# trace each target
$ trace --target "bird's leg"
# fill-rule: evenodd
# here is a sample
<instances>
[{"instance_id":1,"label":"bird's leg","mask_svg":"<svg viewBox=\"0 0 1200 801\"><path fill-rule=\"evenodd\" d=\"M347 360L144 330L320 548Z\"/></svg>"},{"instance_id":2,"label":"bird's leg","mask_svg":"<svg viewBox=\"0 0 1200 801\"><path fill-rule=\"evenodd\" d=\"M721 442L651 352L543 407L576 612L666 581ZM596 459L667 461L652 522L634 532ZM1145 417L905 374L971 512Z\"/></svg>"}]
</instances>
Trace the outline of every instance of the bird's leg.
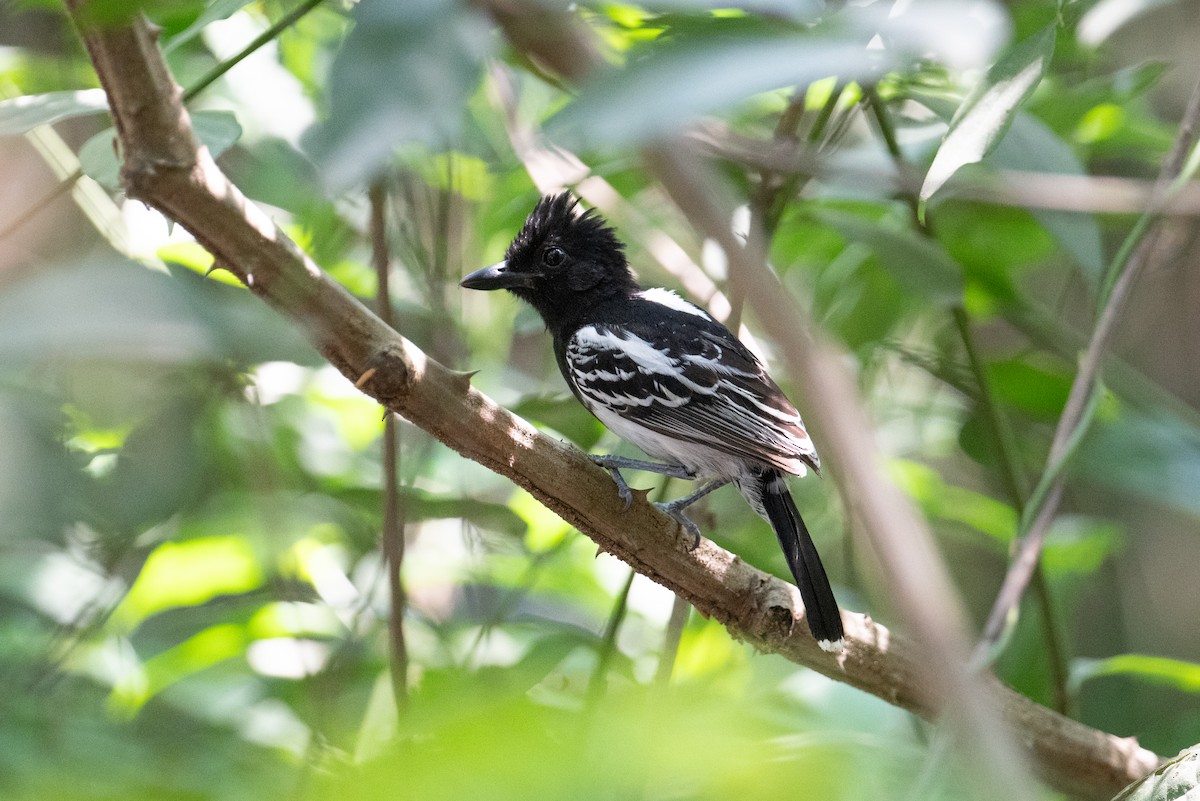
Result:
<instances>
[{"instance_id":1,"label":"bird's leg","mask_svg":"<svg viewBox=\"0 0 1200 801\"><path fill-rule=\"evenodd\" d=\"M695 474L681 465L640 460L614 455L589 455L590 460L608 471L617 487L619 496L625 503L626 511L630 507L632 500L632 492L620 472L622 468L639 470L687 480L695 480Z\"/></svg>"},{"instance_id":2,"label":"bird's leg","mask_svg":"<svg viewBox=\"0 0 1200 801\"><path fill-rule=\"evenodd\" d=\"M689 533L693 536L692 550L698 546L701 538L701 533L697 525L689 518L683 514L683 510L710 493L729 483L728 479L717 478L694 492L688 495L670 502L653 504L660 510L673 518Z\"/></svg>"}]
</instances>

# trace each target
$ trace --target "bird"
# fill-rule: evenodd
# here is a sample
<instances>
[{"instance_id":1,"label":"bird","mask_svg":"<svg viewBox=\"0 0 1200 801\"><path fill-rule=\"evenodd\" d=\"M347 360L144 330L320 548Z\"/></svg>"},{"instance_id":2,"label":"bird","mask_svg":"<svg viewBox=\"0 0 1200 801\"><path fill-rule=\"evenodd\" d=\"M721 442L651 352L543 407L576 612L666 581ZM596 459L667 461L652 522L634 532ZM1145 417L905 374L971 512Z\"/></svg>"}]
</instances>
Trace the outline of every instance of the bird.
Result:
<instances>
[{"instance_id":1,"label":"bird","mask_svg":"<svg viewBox=\"0 0 1200 801\"><path fill-rule=\"evenodd\" d=\"M700 530L683 510L707 494L731 482L754 511L772 526L804 604L808 627L822 649L837 652L845 646L839 607L814 543L788 489L785 476L819 472L820 459L800 415L758 359L728 328L701 308L664 287L643 289L635 278L615 230L594 208L582 211L570 192L542 196L509 246L502 261L466 275L460 286L476 290L505 289L534 308L550 333L557 364L573 395L608 429L659 462L612 455L594 455L589 458L609 471L628 510L633 495L620 470L636 469L704 483L692 494L657 506L672 517L700 543Z\"/></svg>"}]
</instances>

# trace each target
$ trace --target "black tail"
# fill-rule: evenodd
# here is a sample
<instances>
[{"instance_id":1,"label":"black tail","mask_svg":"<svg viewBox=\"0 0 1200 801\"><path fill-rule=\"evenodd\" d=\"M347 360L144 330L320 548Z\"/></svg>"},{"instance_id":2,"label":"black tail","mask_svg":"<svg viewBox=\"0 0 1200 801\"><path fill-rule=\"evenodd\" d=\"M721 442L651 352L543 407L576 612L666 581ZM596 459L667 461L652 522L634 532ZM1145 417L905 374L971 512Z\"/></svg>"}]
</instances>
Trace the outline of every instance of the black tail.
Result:
<instances>
[{"instance_id":1,"label":"black tail","mask_svg":"<svg viewBox=\"0 0 1200 801\"><path fill-rule=\"evenodd\" d=\"M842 644L843 632L839 608L814 543L794 503L782 474L776 470L767 470L742 482L746 490L756 490L761 500L762 510L775 532L804 603L808 625L813 635L825 650L839 650Z\"/></svg>"}]
</instances>

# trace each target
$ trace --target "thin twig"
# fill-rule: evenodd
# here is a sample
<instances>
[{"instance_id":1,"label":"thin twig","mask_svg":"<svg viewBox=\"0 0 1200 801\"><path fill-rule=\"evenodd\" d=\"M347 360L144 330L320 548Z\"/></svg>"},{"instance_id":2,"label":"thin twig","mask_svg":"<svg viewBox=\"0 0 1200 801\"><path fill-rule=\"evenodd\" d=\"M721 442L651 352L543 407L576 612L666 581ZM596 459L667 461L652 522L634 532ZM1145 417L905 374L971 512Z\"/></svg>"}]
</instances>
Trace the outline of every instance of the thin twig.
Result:
<instances>
[{"instance_id":1,"label":"thin twig","mask_svg":"<svg viewBox=\"0 0 1200 801\"><path fill-rule=\"evenodd\" d=\"M272 24L255 38L240 51L229 58L222 61L185 90L182 100L186 104L226 73L260 48L270 42L285 30L295 24L326 0L305 0L301 4Z\"/></svg>"},{"instance_id":2,"label":"thin twig","mask_svg":"<svg viewBox=\"0 0 1200 801\"><path fill-rule=\"evenodd\" d=\"M397 713L404 714L408 702L408 658L404 627L406 595L402 577L402 569L405 551L405 512L399 484L401 450L395 415L385 409L382 464L383 472L384 505L381 538L383 555L386 564L390 605L388 623L392 683ZM387 209L387 194L384 181L377 181L369 188L370 219L369 223L373 265L377 276L377 311L381 320L389 326L394 325L389 286L390 260L386 229Z\"/></svg>"},{"instance_id":3,"label":"thin twig","mask_svg":"<svg viewBox=\"0 0 1200 801\"><path fill-rule=\"evenodd\" d=\"M776 175L771 169L761 169L759 173L759 182L749 201L750 229L765 242L770 242L781 214L774 212L785 192L789 195L795 191L796 176L792 174ZM806 87L795 88L791 99L780 115L773 134L773 141L782 143L795 142L800 123L803 119L806 101ZM737 331L740 327L745 295L737 274L731 263L727 279L727 290L730 302L730 312L723 322L732 330Z\"/></svg>"},{"instance_id":4,"label":"thin twig","mask_svg":"<svg viewBox=\"0 0 1200 801\"><path fill-rule=\"evenodd\" d=\"M631 569L628 576L616 598L600 642L597 649L597 660L590 677L585 695L585 708L590 711L594 711L602 700L606 691L608 670L617 647L616 642L618 632L627 612L629 594L633 583L638 573Z\"/></svg>"},{"instance_id":5,"label":"thin twig","mask_svg":"<svg viewBox=\"0 0 1200 801\"><path fill-rule=\"evenodd\" d=\"M63 179L44 195L25 209L18 217L8 223L0 232L0 242L5 239L49 207L60 197L69 192L84 175L83 169L77 169L75 172Z\"/></svg>"},{"instance_id":6,"label":"thin twig","mask_svg":"<svg viewBox=\"0 0 1200 801\"><path fill-rule=\"evenodd\" d=\"M979 395L978 400L994 442L1004 484L1010 500L1021 516L1026 506L1028 480L1021 468L1015 437L1007 419L996 400L986 368L976 346L969 317L964 307L959 304L951 308L951 315L962 342ZM1042 613L1044 642L1053 685L1056 710L1065 713L1067 706L1067 666L1057 619L1048 585L1038 564L1036 568L1037 580L1034 585L1038 604ZM907 168L890 115L883 100L874 87L865 87L864 97L878 125L882 137L898 173L903 173ZM921 234L932 239L932 216L928 211L922 216L918 195L914 192L901 192L902 196L908 206L914 228Z\"/></svg>"},{"instance_id":7,"label":"thin twig","mask_svg":"<svg viewBox=\"0 0 1200 801\"><path fill-rule=\"evenodd\" d=\"M958 176L943 191L950 197L1016 207L1102 214L1142 214L1155 195L1157 182L1127 177L1078 175L1005 169L998 169L986 175ZM847 164L824 158L807 144L779 144L733 133L723 124L709 122L690 131L685 136L712 156L757 170L769 169L779 173L796 173L822 179L829 183L843 181L854 186L892 186L896 191L918 192L922 184L924 173L911 168L901 173ZM1179 187L1160 203L1157 212L1163 216L1200 217L1200 184L1194 182Z\"/></svg>"},{"instance_id":8,"label":"thin twig","mask_svg":"<svg viewBox=\"0 0 1200 801\"><path fill-rule=\"evenodd\" d=\"M1028 478L1020 463L1015 436L992 391L991 382L976 346L968 315L963 307L957 305L952 311L979 393L979 402L996 446L995 451L1000 464L1000 473L1010 500L1020 517L1024 515L1029 495ZM1066 715L1069 706L1068 675L1060 625L1047 579L1039 562L1034 572L1034 589L1043 620L1043 633L1056 709Z\"/></svg>"},{"instance_id":9,"label":"thin twig","mask_svg":"<svg viewBox=\"0 0 1200 801\"><path fill-rule=\"evenodd\" d=\"M691 606L685 599L677 595L673 599L672 608L667 626L664 632L662 649L652 684L659 689L664 689L669 685L677 659L684 629L690 616Z\"/></svg>"},{"instance_id":10,"label":"thin twig","mask_svg":"<svg viewBox=\"0 0 1200 801\"><path fill-rule=\"evenodd\" d=\"M644 153L648 164L695 226L719 243L731 261L741 260L748 282L746 295L787 360L797 385L811 388L805 408L829 458L830 471L884 567L897 608L920 642L921 669L928 684L925 691L951 726L957 744L968 756L985 796L1010 801L1037 797L1034 785L1007 730L978 684L984 680L967 670L964 610L927 530L900 489L882 475L867 415L854 382L839 353L811 326L766 263L760 243L752 239L743 244L728 233L729 209L719 206L716 175L688 156L684 146L654 148Z\"/></svg>"},{"instance_id":11,"label":"thin twig","mask_svg":"<svg viewBox=\"0 0 1200 801\"><path fill-rule=\"evenodd\" d=\"M975 655L976 659L987 658L1000 638L1011 612L1015 610L1038 562L1045 537L1060 502L1065 481L1063 468L1091 422L1100 391L1099 376L1103 360L1116 330L1117 323L1138 277L1149 261L1157 243L1161 222L1160 218L1152 225L1140 226L1129 236L1137 241L1136 246L1122 248L1109 272L1117 276L1100 315L1073 383L1050 448L1045 474L1055 476L1044 490L1045 503L1040 506L1030 503L1036 515L1020 545L990 614ZM1200 81L1194 89L1181 122L1178 134L1161 168L1157 194L1161 199L1179 176L1185 160L1196 141L1197 126L1200 122ZM1130 253L1128 262L1122 263L1125 253Z\"/></svg>"}]
</instances>

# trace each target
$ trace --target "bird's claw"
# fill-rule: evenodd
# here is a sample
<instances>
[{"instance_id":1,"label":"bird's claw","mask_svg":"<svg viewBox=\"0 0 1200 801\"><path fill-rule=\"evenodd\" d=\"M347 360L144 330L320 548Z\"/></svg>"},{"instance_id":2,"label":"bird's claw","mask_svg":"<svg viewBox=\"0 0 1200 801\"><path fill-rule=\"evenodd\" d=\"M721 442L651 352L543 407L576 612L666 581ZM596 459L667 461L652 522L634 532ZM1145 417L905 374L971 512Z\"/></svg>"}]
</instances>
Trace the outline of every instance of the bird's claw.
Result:
<instances>
[{"instance_id":1,"label":"bird's claw","mask_svg":"<svg viewBox=\"0 0 1200 801\"><path fill-rule=\"evenodd\" d=\"M691 535L692 541L689 550L694 550L699 546L701 539L701 531L695 522L682 513L682 509L674 502L661 503L655 502L654 506L677 521L686 532Z\"/></svg>"},{"instance_id":2,"label":"bird's claw","mask_svg":"<svg viewBox=\"0 0 1200 801\"><path fill-rule=\"evenodd\" d=\"M632 504L633 494L631 489L623 477L618 468L614 467L607 463L604 457L590 456L589 458L595 463L608 471L617 488L618 495L624 502L624 511L628 511Z\"/></svg>"},{"instance_id":3,"label":"bird's claw","mask_svg":"<svg viewBox=\"0 0 1200 801\"><path fill-rule=\"evenodd\" d=\"M618 495L624 502L623 510L627 511L631 508L633 494L631 490L623 479L618 479Z\"/></svg>"}]
</instances>

